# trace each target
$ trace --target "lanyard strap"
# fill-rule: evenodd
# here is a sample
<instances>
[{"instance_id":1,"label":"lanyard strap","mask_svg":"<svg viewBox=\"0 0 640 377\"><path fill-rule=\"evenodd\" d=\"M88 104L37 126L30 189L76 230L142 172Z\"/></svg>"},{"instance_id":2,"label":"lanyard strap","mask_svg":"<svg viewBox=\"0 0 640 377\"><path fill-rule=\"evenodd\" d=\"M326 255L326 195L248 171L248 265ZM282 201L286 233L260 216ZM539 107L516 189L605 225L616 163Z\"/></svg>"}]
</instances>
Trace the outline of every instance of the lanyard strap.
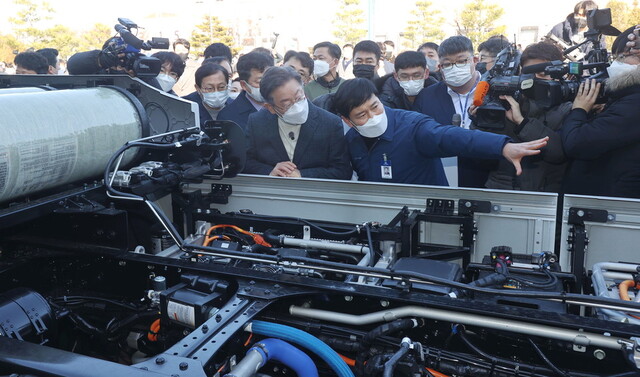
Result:
<instances>
[{"instance_id":1,"label":"lanyard strap","mask_svg":"<svg viewBox=\"0 0 640 377\"><path fill-rule=\"evenodd\" d=\"M458 94L458 98L461 112L462 123L461 125L464 129L464 127L466 123L467 116L466 111L468 105L468 101L471 94L471 92L469 92L466 97L464 108L462 106L461 96L462 95Z\"/></svg>"}]
</instances>

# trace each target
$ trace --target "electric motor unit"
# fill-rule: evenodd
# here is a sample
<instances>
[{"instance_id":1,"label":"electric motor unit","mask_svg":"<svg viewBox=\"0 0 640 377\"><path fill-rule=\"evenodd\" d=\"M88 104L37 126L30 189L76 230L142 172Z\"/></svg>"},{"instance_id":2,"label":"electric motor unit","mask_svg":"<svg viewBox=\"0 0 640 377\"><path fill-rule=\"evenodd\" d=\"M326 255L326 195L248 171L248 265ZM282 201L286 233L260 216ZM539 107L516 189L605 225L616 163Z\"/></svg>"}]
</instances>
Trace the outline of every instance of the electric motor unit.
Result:
<instances>
[{"instance_id":1,"label":"electric motor unit","mask_svg":"<svg viewBox=\"0 0 640 377\"><path fill-rule=\"evenodd\" d=\"M46 300L39 294L26 288L17 288L0 294L0 336L4 336L15 339L41 343L46 339L44 337L51 328L54 323L54 315L50 306Z\"/></svg>"},{"instance_id":2,"label":"electric motor unit","mask_svg":"<svg viewBox=\"0 0 640 377\"><path fill-rule=\"evenodd\" d=\"M135 97L116 88L101 87L82 89L32 92L0 96L0 182L0 203L5 201L69 183L98 176L103 172L110 157L127 142L141 137L148 118L142 106ZM131 161L133 154L127 154L123 160L125 164Z\"/></svg>"}]
</instances>

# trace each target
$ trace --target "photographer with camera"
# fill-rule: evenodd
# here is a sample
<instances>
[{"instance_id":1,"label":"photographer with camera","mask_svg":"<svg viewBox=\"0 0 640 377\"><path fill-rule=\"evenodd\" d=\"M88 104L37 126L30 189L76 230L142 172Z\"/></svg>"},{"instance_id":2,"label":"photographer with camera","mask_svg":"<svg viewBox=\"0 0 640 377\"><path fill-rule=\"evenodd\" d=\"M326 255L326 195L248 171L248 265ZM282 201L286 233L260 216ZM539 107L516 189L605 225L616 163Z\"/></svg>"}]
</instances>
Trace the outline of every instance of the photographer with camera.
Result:
<instances>
[{"instance_id":1,"label":"photographer with camera","mask_svg":"<svg viewBox=\"0 0 640 377\"><path fill-rule=\"evenodd\" d=\"M522 165L522 176L517 176L513 165L500 161L497 167L490 172L486 184L487 188L498 189L555 192L559 192L562 186L562 181L566 168L565 159L560 137L557 133L562 124L564 119L571 109L571 102L566 102L547 108L540 105L533 98L529 98L524 95L519 102L509 95L500 95L500 99L507 101L510 107L505 113L506 118L505 123L504 133L516 142L523 142L535 140L547 136L549 140L546 148L542 149L540 154L523 160ZM562 60L562 52L554 45L545 41L528 46L524 51L520 59L522 68L537 66L543 68L545 64L554 61ZM552 80L543 72L536 72L536 80ZM475 113L475 106L469 110Z\"/></svg>"},{"instance_id":2,"label":"photographer with camera","mask_svg":"<svg viewBox=\"0 0 640 377\"><path fill-rule=\"evenodd\" d=\"M612 54L615 59L607 69L609 77L605 85L609 99L603 110L596 115L590 114L602 85L592 80L580 84L572 109L566 118L560 131L565 153L571 160L564 187L567 193L604 196L640 197L640 129L638 122L640 115L640 55L633 53L627 43L635 27L631 27L620 34L615 40L612 47Z\"/></svg>"},{"instance_id":3,"label":"photographer with camera","mask_svg":"<svg viewBox=\"0 0 640 377\"><path fill-rule=\"evenodd\" d=\"M154 38L150 41L144 42L130 31L138 28L137 24L126 18L118 18L119 23L114 28L119 35L111 38L103 44L102 49L77 53L70 57L67 63L68 72L72 75L85 74L127 74L132 77L137 77L156 88L162 90L162 88L156 79L161 70L162 61L154 57L149 57L142 53L141 50L162 49L168 49L169 43L168 38Z\"/></svg>"}]
</instances>

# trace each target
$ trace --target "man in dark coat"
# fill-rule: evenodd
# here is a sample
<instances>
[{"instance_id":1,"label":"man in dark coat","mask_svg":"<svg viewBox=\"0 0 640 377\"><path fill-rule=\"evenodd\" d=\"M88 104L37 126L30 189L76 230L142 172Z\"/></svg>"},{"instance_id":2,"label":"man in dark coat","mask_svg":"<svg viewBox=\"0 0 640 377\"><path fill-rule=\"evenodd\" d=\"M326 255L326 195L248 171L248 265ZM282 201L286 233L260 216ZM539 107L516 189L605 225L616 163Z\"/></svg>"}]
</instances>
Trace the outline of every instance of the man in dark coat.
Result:
<instances>
[{"instance_id":1,"label":"man in dark coat","mask_svg":"<svg viewBox=\"0 0 640 377\"><path fill-rule=\"evenodd\" d=\"M263 54L256 52L252 52L242 56L238 59L237 68L238 73L243 92L230 104L220 111L217 120L229 120L239 125L245 132L249 116L264 107L264 100L260 93L260 83L263 75L267 68L273 66L273 59Z\"/></svg>"},{"instance_id":2,"label":"man in dark coat","mask_svg":"<svg viewBox=\"0 0 640 377\"><path fill-rule=\"evenodd\" d=\"M591 81L581 84L573 104L573 109L566 118L561 129L562 139L566 155L572 160L565 183L566 193L603 196L615 196L640 198L640 99L640 55L631 53L626 45L627 37L634 29L630 28L617 37L612 47L612 55L616 58L608 69L609 78L605 84L609 99L603 111L590 119L589 114L595 103L601 85Z\"/></svg>"},{"instance_id":3,"label":"man in dark coat","mask_svg":"<svg viewBox=\"0 0 640 377\"><path fill-rule=\"evenodd\" d=\"M341 123L338 117L313 105L305 98L300 75L290 67L275 67L266 71L262 79L260 89L265 102L265 109L251 115L247 123L248 150L244 173L289 177L348 179L353 176Z\"/></svg>"},{"instance_id":4,"label":"man in dark coat","mask_svg":"<svg viewBox=\"0 0 640 377\"><path fill-rule=\"evenodd\" d=\"M587 13L590 11L598 8L597 4L591 0L587 0L583 1L579 1L574 8L574 12L568 15L565 20L554 26L549 33L561 40L569 46L576 45L584 41L584 32L588 30L587 23ZM578 49L586 55L593 47L591 43L586 43ZM603 49L605 46L605 40L603 35L600 40L601 46Z\"/></svg>"},{"instance_id":5,"label":"man in dark coat","mask_svg":"<svg viewBox=\"0 0 640 377\"><path fill-rule=\"evenodd\" d=\"M438 81L431 77L423 54L416 51L405 51L396 57L394 66L395 72L382 78L383 82L380 89L380 99L385 106L397 109L410 110L417 95L425 88L438 82Z\"/></svg>"}]
</instances>

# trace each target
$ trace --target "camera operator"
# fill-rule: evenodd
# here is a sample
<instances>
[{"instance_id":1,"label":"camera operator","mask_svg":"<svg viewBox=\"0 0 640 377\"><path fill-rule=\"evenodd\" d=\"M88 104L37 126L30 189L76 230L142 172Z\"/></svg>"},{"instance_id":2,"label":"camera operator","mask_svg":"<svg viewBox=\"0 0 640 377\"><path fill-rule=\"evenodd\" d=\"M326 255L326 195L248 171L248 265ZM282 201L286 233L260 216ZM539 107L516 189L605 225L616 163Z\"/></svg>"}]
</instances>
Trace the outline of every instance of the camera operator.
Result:
<instances>
[{"instance_id":1,"label":"camera operator","mask_svg":"<svg viewBox=\"0 0 640 377\"><path fill-rule=\"evenodd\" d=\"M102 50L94 50L76 53L70 57L67 63L67 69L70 75L116 74L126 74L132 77L137 77L136 72L120 65L120 60L115 58L109 54L105 53L109 46L115 43L120 43L119 38L111 38L103 44ZM148 84L160 90L164 90L155 77L138 77ZM124 58L125 52L117 55L117 58Z\"/></svg>"},{"instance_id":2,"label":"camera operator","mask_svg":"<svg viewBox=\"0 0 640 377\"><path fill-rule=\"evenodd\" d=\"M609 99L601 113L590 117L590 112L593 108L601 85L592 80L582 83L579 88L570 113L566 118L560 132L566 156L572 159L564 186L567 193L604 196L640 197L640 129L638 122L640 115L640 55L632 53L627 43L629 34L633 33L633 26L619 35L615 40L612 47L612 54L615 59L607 69L609 77L605 84Z\"/></svg>"},{"instance_id":3,"label":"camera operator","mask_svg":"<svg viewBox=\"0 0 640 377\"><path fill-rule=\"evenodd\" d=\"M523 160L522 165L522 175L517 177L513 165L500 161L496 168L490 172L486 184L487 188L498 189L557 192L561 189L562 181L566 168L565 159L560 138L556 131L560 128L564 119L571 109L571 102L566 102L550 108L544 108L531 99L523 96L520 103L511 96L502 96L500 98L507 101L511 108L506 111L505 132L516 142L524 142L534 140L548 136L549 140L546 148L542 149L540 154ZM562 53L554 44L543 42L529 45L524 51L521 58L521 64L523 68L548 62L562 60ZM539 72L535 75L537 80L552 80L543 72Z\"/></svg>"},{"instance_id":4,"label":"camera operator","mask_svg":"<svg viewBox=\"0 0 640 377\"><path fill-rule=\"evenodd\" d=\"M569 46L573 46L581 43L585 40L584 33L588 30L587 19L587 13L594 9L598 9L598 6L595 1L589 0L584 0L575 4L573 13L569 14L564 21L556 25L551 29L550 34L552 34L563 41ZM586 55L592 48L592 44L586 44L578 48ZM600 42L603 47L605 43L604 36L600 36Z\"/></svg>"}]
</instances>

